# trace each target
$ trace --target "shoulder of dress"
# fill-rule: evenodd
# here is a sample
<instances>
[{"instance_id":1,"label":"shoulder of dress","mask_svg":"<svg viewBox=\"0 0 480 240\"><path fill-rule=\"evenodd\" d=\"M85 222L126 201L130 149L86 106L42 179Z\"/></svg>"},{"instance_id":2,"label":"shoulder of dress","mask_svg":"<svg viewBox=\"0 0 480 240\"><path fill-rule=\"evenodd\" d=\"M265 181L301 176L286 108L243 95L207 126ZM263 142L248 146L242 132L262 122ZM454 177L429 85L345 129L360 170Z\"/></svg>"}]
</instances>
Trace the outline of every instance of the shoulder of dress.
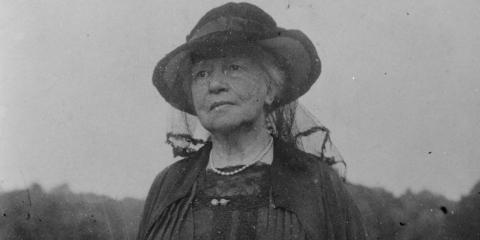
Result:
<instances>
[{"instance_id":1,"label":"shoulder of dress","mask_svg":"<svg viewBox=\"0 0 480 240\"><path fill-rule=\"evenodd\" d=\"M195 160L196 160L194 156L191 156L180 160L168 166L159 173L157 175L151 185L149 192L147 196L147 201L146 206L150 205L150 211L157 208L162 209L175 199L186 194L190 186L185 184L185 180L191 178L191 167Z\"/></svg>"},{"instance_id":2,"label":"shoulder of dress","mask_svg":"<svg viewBox=\"0 0 480 240\"><path fill-rule=\"evenodd\" d=\"M167 178L172 181L175 182L178 178L182 178L184 174L186 174L188 168L192 166L193 163L197 160L198 160L198 156L195 154L188 157L186 157L175 162L171 164L158 173L154 180L153 185L161 185L161 183L165 183L165 180L167 180Z\"/></svg>"}]
</instances>

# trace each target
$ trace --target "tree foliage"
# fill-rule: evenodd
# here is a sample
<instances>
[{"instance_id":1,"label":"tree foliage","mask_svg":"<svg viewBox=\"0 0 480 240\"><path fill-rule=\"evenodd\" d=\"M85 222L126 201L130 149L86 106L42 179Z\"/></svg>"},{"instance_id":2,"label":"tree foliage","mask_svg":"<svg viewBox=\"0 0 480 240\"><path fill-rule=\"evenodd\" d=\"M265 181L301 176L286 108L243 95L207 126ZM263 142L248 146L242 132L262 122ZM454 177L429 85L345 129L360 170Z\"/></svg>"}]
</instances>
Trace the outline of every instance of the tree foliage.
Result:
<instances>
[{"instance_id":1,"label":"tree foliage","mask_svg":"<svg viewBox=\"0 0 480 240\"><path fill-rule=\"evenodd\" d=\"M0 195L0 209L2 216L0 220L0 239L38 240L45 239L99 240L106 239L135 239L136 231L144 201L129 199L117 201L107 197L90 194L75 194L71 192L67 185L60 186L47 193L37 184L33 184L29 189L13 191Z\"/></svg>"},{"instance_id":2,"label":"tree foliage","mask_svg":"<svg viewBox=\"0 0 480 240\"><path fill-rule=\"evenodd\" d=\"M143 207L143 201L130 198L119 200L94 194L73 193L67 185L61 185L47 192L39 184L34 184L27 189L0 193L0 239L17 240L70 239L74 240L135 239L140 217ZM349 184L348 189L356 202L364 218L364 224L369 235L369 239L402 240L441 240L480 239L480 181L468 195L463 197L459 202L453 202L440 195L425 191L414 193L408 191L398 198L382 188L370 188L358 185Z\"/></svg>"},{"instance_id":3,"label":"tree foliage","mask_svg":"<svg viewBox=\"0 0 480 240\"><path fill-rule=\"evenodd\" d=\"M352 196L355 200L364 218L364 222L370 239L401 240L436 240L447 239L445 223L447 217L451 215L456 204L440 195L434 194L428 191L423 191L416 194L408 191L398 198L385 190L380 188L371 188L355 185L349 185L348 188ZM480 230L471 230L479 232ZM478 220L477 225L480 223Z\"/></svg>"},{"instance_id":4,"label":"tree foliage","mask_svg":"<svg viewBox=\"0 0 480 240\"><path fill-rule=\"evenodd\" d=\"M480 182L478 182L467 196L462 197L451 215L447 216L446 223L446 235L447 239L477 240L480 239Z\"/></svg>"}]
</instances>

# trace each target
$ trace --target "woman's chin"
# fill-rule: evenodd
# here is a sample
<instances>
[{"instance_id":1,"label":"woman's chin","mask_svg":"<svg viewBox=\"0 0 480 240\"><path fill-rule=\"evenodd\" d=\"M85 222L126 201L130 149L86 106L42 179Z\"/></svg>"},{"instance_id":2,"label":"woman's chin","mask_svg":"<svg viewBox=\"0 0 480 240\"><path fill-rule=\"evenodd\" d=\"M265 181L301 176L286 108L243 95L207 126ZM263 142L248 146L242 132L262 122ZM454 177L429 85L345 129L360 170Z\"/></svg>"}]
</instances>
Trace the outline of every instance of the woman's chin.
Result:
<instances>
[{"instance_id":1,"label":"woman's chin","mask_svg":"<svg viewBox=\"0 0 480 240\"><path fill-rule=\"evenodd\" d=\"M212 134L217 133L227 133L235 130L241 124L237 124L233 122L223 121L216 121L204 127L212 133Z\"/></svg>"},{"instance_id":2,"label":"woman's chin","mask_svg":"<svg viewBox=\"0 0 480 240\"><path fill-rule=\"evenodd\" d=\"M203 127L213 134L218 133L222 133L222 134L235 131L246 126L250 126L253 122L257 121L261 113L262 112L246 111L240 111L228 110L230 111L212 112L207 115L199 116L201 122Z\"/></svg>"},{"instance_id":3,"label":"woman's chin","mask_svg":"<svg viewBox=\"0 0 480 240\"><path fill-rule=\"evenodd\" d=\"M223 116L225 117L220 117L212 119L207 123L204 124L204 128L211 132L212 134L219 133L228 133L234 131L242 126L245 122L249 122L239 117L231 117Z\"/></svg>"}]
</instances>

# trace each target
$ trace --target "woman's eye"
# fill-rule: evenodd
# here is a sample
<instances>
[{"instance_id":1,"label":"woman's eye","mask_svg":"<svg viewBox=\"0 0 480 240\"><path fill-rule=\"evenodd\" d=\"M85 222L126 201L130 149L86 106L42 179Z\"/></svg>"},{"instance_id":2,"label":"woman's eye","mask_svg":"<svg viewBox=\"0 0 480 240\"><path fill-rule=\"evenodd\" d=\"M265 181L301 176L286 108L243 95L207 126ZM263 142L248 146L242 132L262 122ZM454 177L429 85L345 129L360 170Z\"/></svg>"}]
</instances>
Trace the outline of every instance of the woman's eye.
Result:
<instances>
[{"instance_id":1,"label":"woman's eye","mask_svg":"<svg viewBox=\"0 0 480 240\"><path fill-rule=\"evenodd\" d=\"M240 68L240 66L235 64L231 64L230 66L229 64L229 70L234 71L241 69Z\"/></svg>"},{"instance_id":2,"label":"woman's eye","mask_svg":"<svg viewBox=\"0 0 480 240\"><path fill-rule=\"evenodd\" d=\"M195 78L204 78L208 76L208 75L207 71L199 71L195 74Z\"/></svg>"}]
</instances>

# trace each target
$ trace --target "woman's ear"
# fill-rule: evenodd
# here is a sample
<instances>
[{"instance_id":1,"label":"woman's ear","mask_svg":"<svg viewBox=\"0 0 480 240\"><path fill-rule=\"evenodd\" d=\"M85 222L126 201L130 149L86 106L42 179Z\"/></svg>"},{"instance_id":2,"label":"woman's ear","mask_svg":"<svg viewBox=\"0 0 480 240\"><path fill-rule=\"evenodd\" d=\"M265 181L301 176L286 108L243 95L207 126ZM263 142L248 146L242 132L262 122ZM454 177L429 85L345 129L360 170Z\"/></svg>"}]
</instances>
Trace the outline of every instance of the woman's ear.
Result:
<instances>
[{"instance_id":1,"label":"woman's ear","mask_svg":"<svg viewBox=\"0 0 480 240\"><path fill-rule=\"evenodd\" d=\"M275 94L273 88L269 87L267 87L267 91L265 100L265 104L269 106L272 105L273 102L275 98Z\"/></svg>"},{"instance_id":2,"label":"woman's ear","mask_svg":"<svg viewBox=\"0 0 480 240\"><path fill-rule=\"evenodd\" d=\"M267 82L267 89L265 101L265 104L270 105L272 105L275 100L276 97L278 93L278 89L274 86L272 85L274 84L268 84Z\"/></svg>"}]
</instances>

